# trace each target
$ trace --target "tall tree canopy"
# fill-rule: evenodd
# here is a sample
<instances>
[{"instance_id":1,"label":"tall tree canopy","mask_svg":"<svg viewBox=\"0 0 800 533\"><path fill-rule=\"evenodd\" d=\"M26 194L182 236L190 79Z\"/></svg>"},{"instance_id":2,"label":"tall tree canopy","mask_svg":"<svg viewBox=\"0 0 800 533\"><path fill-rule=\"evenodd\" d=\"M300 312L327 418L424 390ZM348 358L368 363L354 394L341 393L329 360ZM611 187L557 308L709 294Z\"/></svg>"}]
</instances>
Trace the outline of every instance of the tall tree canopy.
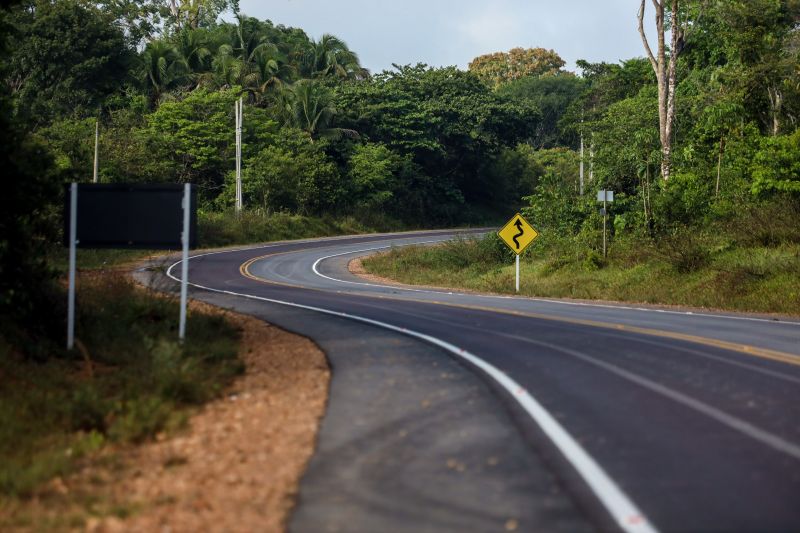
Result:
<instances>
[{"instance_id":1,"label":"tall tree canopy","mask_svg":"<svg viewBox=\"0 0 800 533\"><path fill-rule=\"evenodd\" d=\"M538 76L553 75L559 73L565 64L564 60L554 51L541 48L530 48L526 49L518 47L512 49L508 52L499 52L480 56L472 60L469 65L469 70L490 85L496 87L508 82L529 76Z\"/></svg>"}]
</instances>

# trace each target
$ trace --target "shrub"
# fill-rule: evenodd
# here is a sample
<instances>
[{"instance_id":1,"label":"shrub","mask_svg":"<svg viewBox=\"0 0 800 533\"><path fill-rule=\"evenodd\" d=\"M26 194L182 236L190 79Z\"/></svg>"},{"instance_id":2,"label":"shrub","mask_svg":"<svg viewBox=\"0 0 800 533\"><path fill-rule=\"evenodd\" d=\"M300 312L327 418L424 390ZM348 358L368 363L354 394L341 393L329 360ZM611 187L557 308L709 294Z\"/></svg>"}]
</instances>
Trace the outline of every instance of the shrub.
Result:
<instances>
[{"instance_id":1,"label":"shrub","mask_svg":"<svg viewBox=\"0 0 800 533\"><path fill-rule=\"evenodd\" d=\"M792 134L774 137L766 137L762 139L760 149L755 156L752 167L752 194L761 196L781 192L800 196L800 128Z\"/></svg>"}]
</instances>

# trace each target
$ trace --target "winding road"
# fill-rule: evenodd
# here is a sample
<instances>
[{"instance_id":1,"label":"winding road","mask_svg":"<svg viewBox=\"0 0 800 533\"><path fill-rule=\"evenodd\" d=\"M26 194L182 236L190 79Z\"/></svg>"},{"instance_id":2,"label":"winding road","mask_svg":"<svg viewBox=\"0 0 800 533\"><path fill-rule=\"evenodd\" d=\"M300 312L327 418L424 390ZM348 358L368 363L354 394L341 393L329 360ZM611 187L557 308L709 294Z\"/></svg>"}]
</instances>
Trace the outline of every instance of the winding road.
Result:
<instances>
[{"instance_id":1,"label":"winding road","mask_svg":"<svg viewBox=\"0 0 800 533\"><path fill-rule=\"evenodd\" d=\"M736 314L695 312L624 305L489 295L371 283L348 272L348 261L391 247L453 239L455 231L432 231L285 242L195 255L190 261L191 297L258 316L316 341L328 355L333 374L328 411L321 427L317 452L304 477L290 529L294 531L795 531L800 530L800 321ZM174 279L181 275L176 263L166 273Z\"/></svg>"}]
</instances>

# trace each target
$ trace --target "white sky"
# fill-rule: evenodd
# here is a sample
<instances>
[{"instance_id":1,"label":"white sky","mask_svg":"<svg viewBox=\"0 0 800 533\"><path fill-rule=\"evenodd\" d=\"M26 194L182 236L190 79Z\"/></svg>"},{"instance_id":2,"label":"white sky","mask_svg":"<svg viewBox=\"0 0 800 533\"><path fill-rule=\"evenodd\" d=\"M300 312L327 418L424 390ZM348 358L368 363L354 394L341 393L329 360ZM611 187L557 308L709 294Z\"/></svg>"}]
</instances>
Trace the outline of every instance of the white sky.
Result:
<instances>
[{"instance_id":1,"label":"white sky","mask_svg":"<svg viewBox=\"0 0 800 533\"><path fill-rule=\"evenodd\" d=\"M362 65L375 72L391 68L391 63L404 64L422 62L434 66L456 65L463 68L476 56L491 52L506 51L516 46L553 48L567 63L567 68L573 70L576 59L613 62L645 55L637 29L638 0L240 0L240 9L244 14L303 29L313 38L319 38L324 33L331 33L343 39L360 57ZM647 2L646 18L651 26L653 15L651 2ZM652 29L648 32L652 43L655 36Z\"/></svg>"}]
</instances>

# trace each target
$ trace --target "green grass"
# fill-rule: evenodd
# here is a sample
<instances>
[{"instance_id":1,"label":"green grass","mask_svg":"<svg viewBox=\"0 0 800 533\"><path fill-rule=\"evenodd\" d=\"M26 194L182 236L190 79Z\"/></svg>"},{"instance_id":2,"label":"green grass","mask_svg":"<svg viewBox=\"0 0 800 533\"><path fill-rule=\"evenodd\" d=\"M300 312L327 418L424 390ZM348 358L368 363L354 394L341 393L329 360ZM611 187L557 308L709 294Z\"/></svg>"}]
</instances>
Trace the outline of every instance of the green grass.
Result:
<instances>
[{"instance_id":1,"label":"green grass","mask_svg":"<svg viewBox=\"0 0 800 533\"><path fill-rule=\"evenodd\" d=\"M57 343L40 339L38 349L24 355L6 340L0 337L0 498L23 499L31 495L46 481L69 473L81 458L94 453L110 442L124 443L144 441L163 431L169 431L181 426L191 408L217 396L244 368L238 357L239 329L220 316L189 312L186 343L182 345L177 340L178 305L175 301L138 288L124 274L84 275L79 284L76 336L86 349L67 352Z\"/></svg>"},{"instance_id":2,"label":"green grass","mask_svg":"<svg viewBox=\"0 0 800 533\"><path fill-rule=\"evenodd\" d=\"M606 261L595 253L571 253L555 245L532 247L521 260L521 294L529 296L594 299L692 306L743 311L800 315L800 245L791 243L770 247L754 245L737 247L710 242L649 243L644 241L631 240L616 244ZM505 252L495 235L481 240L458 240L442 246L400 248L366 259L364 265L366 271L406 283L449 287L496 293L513 293L515 280L513 255Z\"/></svg>"}]
</instances>

